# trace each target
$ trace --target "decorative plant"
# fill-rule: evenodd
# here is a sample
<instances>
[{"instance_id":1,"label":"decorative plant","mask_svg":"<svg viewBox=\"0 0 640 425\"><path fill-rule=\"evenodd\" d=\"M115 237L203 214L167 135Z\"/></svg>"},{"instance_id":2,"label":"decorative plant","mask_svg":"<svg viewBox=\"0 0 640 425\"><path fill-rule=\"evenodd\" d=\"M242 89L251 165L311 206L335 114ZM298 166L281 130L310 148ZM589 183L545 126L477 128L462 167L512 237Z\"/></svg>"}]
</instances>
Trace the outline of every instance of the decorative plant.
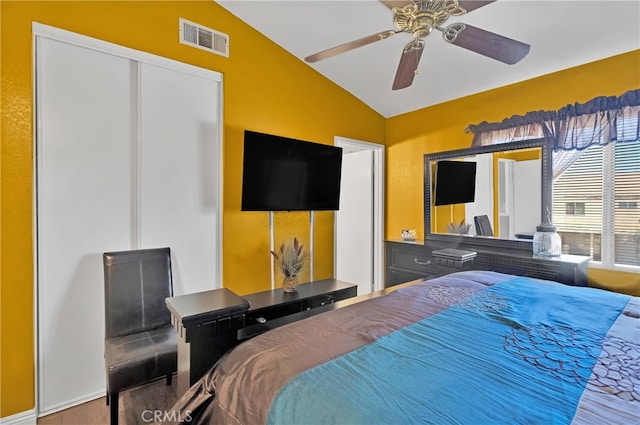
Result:
<instances>
[{"instance_id":1,"label":"decorative plant","mask_svg":"<svg viewBox=\"0 0 640 425\"><path fill-rule=\"evenodd\" d=\"M286 278L292 277L296 277L303 267L308 253L304 251L302 243L301 245L295 236L294 239L285 243L282 243L278 252L272 251L271 252L275 259L275 263L280 269Z\"/></svg>"},{"instance_id":2,"label":"decorative plant","mask_svg":"<svg viewBox=\"0 0 640 425\"><path fill-rule=\"evenodd\" d=\"M448 228L449 233L462 234L460 235L467 234L468 234L471 227L471 224L466 224L464 218L457 226L453 223L449 223Z\"/></svg>"}]
</instances>

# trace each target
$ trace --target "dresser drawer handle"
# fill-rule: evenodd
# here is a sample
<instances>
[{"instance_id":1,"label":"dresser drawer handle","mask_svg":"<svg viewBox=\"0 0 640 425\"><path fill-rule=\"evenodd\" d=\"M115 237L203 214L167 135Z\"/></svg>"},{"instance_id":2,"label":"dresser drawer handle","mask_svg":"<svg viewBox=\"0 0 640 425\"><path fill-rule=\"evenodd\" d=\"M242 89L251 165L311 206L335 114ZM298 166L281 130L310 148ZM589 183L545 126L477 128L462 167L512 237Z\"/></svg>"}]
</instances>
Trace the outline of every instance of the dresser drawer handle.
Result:
<instances>
[{"instance_id":1,"label":"dresser drawer handle","mask_svg":"<svg viewBox=\"0 0 640 425\"><path fill-rule=\"evenodd\" d=\"M414 258L414 263L420 265L430 265L431 263L428 259L426 262L422 262L420 261L416 258Z\"/></svg>"}]
</instances>

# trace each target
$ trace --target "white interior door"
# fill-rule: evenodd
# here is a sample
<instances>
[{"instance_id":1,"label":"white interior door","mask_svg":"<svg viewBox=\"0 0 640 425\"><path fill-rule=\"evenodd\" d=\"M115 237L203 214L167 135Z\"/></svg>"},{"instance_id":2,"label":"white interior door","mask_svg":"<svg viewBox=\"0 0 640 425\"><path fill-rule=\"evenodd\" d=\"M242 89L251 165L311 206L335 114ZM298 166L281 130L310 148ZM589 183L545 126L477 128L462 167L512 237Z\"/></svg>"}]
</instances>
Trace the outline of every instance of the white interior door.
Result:
<instances>
[{"instance_id":1,"label":"white interior door","mask_svg":"<svg viewBox=\"0 0 640 425\"><path fill-rule=\"evenodd\" d=\"M358 295L369 293L373 290L373 261L374 255L373 210L374 206L373 187L372 150L343 153L340 201L340 209L336 213L336 279L358 285Z\"/></svg>"},{"instance_id":2,"label":"white interior door","mask_svg":"<svg viewBox=\"0 0 640 425\"><path fill-rule=\"evenodd\" d=\"M36 44L37 62L36 72L37 155L37 203L38 271L39 403L40 413L45 413L97 394L104 394L104 310L102 252L130 246L132 224L132 166L129 153L132 147L131 64L130 60L39 37Z\"/></svg>"}]
</instances>

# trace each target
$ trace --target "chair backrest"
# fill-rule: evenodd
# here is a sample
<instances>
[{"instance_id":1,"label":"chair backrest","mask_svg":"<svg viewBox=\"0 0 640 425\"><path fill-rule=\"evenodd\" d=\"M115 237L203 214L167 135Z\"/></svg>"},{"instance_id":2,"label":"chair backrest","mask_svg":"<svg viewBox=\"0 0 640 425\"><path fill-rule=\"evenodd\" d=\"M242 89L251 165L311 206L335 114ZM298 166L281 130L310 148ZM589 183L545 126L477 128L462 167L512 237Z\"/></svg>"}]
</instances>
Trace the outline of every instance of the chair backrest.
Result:
<instances>
[{"instance_id":1,"label":"chair backrest","mask_svg":"<svg viewBox=\"0 0 640 425\"><path fill-rule=\"evenodd\" d=\"M493 236L493 231L489 219L487 215L474 216L474 222L476 230L476 235L487 236Z\"/></svg>"},{"instance_id":2,"label":"chair backrest","mask_svg":"<svg viewBox=\"0 0 640 425\"><path fill-rule=\"evenodd\" d=\"M173 295L170 248L149 249L103 253L105 296L105 339L154 329L170 323L171 319L170 313L165 303L165 299Z\"/></svg>"}]
</instances>

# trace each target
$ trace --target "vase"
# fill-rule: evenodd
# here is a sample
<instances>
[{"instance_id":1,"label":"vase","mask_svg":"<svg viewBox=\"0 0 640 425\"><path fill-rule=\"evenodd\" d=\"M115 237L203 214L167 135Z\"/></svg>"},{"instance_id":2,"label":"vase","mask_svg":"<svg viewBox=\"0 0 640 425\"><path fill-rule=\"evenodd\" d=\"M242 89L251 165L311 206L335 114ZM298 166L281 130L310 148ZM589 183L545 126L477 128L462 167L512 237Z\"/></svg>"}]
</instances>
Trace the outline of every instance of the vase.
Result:
<instances>
[{"instance_id":1,"label":"vase","mask_svg":"<svg viewBox=\"0 0 640 425\"><path fill-rule=\"evenodd\" d=\"M297 276L285 276L283 280L283 288L284 292L291 293L296 292L298 287L299 282Z\"/></svg>"}]
</instances>

